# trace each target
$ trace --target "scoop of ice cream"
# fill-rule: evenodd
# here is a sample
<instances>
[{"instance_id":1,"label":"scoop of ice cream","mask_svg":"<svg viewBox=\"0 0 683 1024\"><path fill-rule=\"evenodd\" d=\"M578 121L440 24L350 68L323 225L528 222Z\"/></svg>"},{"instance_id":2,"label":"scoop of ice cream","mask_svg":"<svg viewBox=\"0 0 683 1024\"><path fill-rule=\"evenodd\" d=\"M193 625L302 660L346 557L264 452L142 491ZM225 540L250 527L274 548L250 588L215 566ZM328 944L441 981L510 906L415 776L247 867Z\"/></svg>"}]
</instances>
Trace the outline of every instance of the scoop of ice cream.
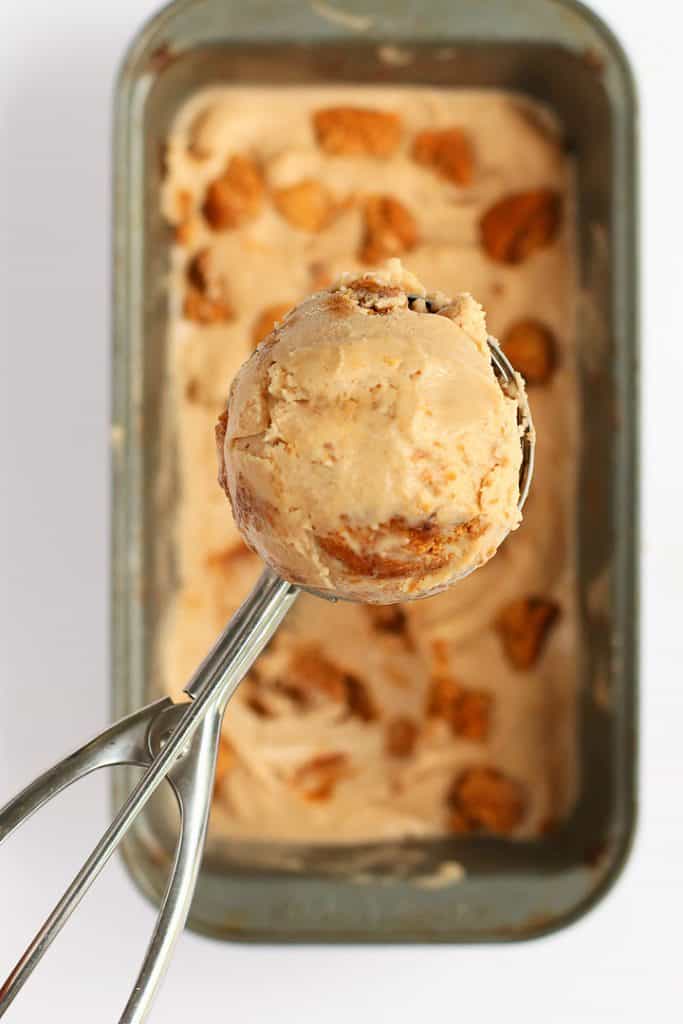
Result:
<instances>
[{"instance_id":1,"label":"scoop of ice cream","mask_svg":"<svg viewBox=\"0 0 683 1024\"><path fill-rule=\"evenodd\" d=\"M520 519L518 507L521 454L517 399L502 392L491 366L484 311L469 294L428 296L420 283L394 259L383 270L345 275L332 287L306 299L275 326L234 378L227 406L217 428L219 479L231 502L235 520L248 545L282 577L307 587L370 603L388 603L433 593L487 561Z\"/></svg>"}]
</instances>

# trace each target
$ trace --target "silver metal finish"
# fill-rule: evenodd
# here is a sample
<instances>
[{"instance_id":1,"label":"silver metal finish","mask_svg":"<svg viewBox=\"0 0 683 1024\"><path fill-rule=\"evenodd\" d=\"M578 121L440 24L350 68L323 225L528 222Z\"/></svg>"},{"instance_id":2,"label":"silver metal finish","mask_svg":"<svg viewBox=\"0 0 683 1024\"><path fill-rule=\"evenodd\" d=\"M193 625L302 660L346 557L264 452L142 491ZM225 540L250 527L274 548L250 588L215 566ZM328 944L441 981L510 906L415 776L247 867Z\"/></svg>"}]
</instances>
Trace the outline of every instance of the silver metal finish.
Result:
<instances>
[{"instance_id":1,"label":"silver metal finish","mask_svg":"<svg viewBox=\"0 0 683 1024\"><path fill-rule=\"evenodd\" d=\"M181 825L174 863L154 932L136 982L119 1024L137 1024L144 1020L189 910L199 868L206 830L222 716L227 702L298 596L299 590L267 569L186 687L190 703L175 704L170 698L162 699L119 721L30 784L0 811L0 842L57 793L97 768L120 764L135 764L148 769L0 988L0 1016L2 1016L161 782L168 778L180 808Z\"/></svg>"},{"instance_id":2,"label":"silver metal finish","mask_svg":"<svg viewBox=\"0 0 683 1024\"><path fill-rule=\"evenodd\" d=\"M518 508L522 511L526 502L533 476L535 461L535 432L529 406L525 403L524 409L520 409L520 421L522 453L522 463L520 468ZM490 351L492 365L497 378L503 390L517 389L517 376L514 368L494 337L489 335L487 339Z\"/></svg>"}]
</instances>

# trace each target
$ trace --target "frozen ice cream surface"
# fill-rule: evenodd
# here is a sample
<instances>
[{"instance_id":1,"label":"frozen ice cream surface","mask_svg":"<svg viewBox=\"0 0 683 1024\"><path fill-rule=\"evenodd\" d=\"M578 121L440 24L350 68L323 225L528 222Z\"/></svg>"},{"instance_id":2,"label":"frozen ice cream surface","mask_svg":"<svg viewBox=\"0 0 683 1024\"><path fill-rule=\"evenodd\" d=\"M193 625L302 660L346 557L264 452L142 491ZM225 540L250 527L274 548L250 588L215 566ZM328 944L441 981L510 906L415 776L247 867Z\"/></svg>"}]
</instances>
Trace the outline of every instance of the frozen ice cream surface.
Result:
<instances>
[{"instance_id":1,"label":"frozen ice cream surface","mask_svg":"<svg viewBox=\"0 0 683 1024\"><path fill-rule=\"evenodd\" d=\"M217 430L220 478L229 496L238 528L250 547L283 577L305 586L372 603L388 603L437 591L487 561L510 530L517 526L521 453L517 400L502 392L491 365L484 312L471 295L427 295L423 285L394 258L382 269L344 274L337 283L297 305L275 326L233 380L227 411Z\"/></svg>"},{"instance_id":2,"label":"frozen ice cream surface","mask_svg":"<svg viewBox=\"0 0 683 1024\"><path fill-rule=\"evenodd\" d=\"M488 328L526 380L538 434L533 488L520 528L485 566L435 597L384 606L301 597L230 702L225 718L209 829L213 856L248 846L247 862L280 858L281 843L295 859L312 844L346 844L349 857L365 856L364 843L380 844L392 859L401 839L496 834L519 839L545 836L571 810L577 789L577 719L581 635L577 625L575 539L579 399L576 378L575 205L572 160L563 147L561 127L545 107L511 92L387 85L284 85L200 88L182 104L167 140L160 204L175 236L169 252L167 377L164 383L155 563L159 568L163 623L154 640L149 700L165 692L175 698L257 579L264 562L245 546L216 477L215 422L225 407L228 386L240 367L287 312L349 271L374 273L384 260L398 256L424 283L449 295L468 291L486 308ZM369 314L363 324L386 321L390 315Z\"/></svg>"}]
</instances>

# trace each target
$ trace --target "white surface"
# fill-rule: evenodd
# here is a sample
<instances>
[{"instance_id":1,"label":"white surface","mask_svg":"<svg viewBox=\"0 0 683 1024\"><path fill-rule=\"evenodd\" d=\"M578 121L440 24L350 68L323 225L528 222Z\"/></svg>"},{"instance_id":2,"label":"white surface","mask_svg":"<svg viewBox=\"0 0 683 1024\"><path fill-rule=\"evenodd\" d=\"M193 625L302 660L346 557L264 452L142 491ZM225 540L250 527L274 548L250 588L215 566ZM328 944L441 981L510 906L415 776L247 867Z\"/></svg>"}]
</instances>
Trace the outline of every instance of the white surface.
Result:
<instances>
[{"instance_id":1,"label":"white surface","mask_svg":"<svg viewBox=\"0 0 683 1024\"><path fill-rule=\"evenodd\" d=\"M155 0L4 0L0 6L0 266L0 481L0 693L0 797L1 801L107 721L108 371L110 93L115 67L129 39L156 5ZM151 1020L177 1022L228 1016L234 1021L371 1022L386 1014L392 1021L521 1018L532 1024L616 1021L629 1024L647 1019L656 996L663 1023L681 1019L680 919L683 912L683 802L680 785L683 770L683 545L678 504L683 498L678 428L683 366L679 307L683 293L680 97L682 93L679 10L668 0L602 0L594 5L618 33L636 66L643 116L644 424L642 814L635 852L621 881L605 902L571 929L536 943L502 948L277 948L224 945L185 934ZM11 1021L114 1021L154 919L117 862L110 866L12 1008ZM108 783L104 776L89 780L35 819L0 850L0 975L5 973L107 820Z\"/></svg>"}]
</instances>

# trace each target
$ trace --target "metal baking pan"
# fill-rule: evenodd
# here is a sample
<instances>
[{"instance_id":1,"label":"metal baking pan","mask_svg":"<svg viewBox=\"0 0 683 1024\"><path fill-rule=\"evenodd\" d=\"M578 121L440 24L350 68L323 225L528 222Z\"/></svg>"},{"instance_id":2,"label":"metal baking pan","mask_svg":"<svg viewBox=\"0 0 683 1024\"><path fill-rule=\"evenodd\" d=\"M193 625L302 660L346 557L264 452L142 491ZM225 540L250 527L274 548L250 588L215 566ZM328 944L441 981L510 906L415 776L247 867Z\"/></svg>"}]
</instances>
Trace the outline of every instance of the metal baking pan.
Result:
<instances>
[{"instance_id":1,"label":"metal baking pan","mask_svg":"<svg viewBox=\"0 0 683 1024\"><path fill-rule=\"evenodd\" d=\"M637 662L637 364L636 103L629 63L609 30L584 7L569 0L447 0L425 0L418 8L407 0L313 4L292 0L177 0L158 14L133 41L120 72L115 102L112 676L114 718L143 705L155 687L154 643L169 591L168 553L159 539L160 506L155 482L160 463L159 432L165 367L168 230L159 211L163 144L173 117L186 98L202 86L219 83L306 84L339 82L499 87L523 92L554 107L573 148L577 169L579 286L578 333L582 436L577 581L581 616L577 672L581 672L580 743L581 792L574 813L558 832L537 841L459 838L346 848L279 848L277 858L266 844L207 850L189 923L192 928L217 937L275 941L490 941L528 938L559 928L582 914L608 890L627 857L634 829ZM138 885L156 902L161 898L173 848L166 818L153 806L127 839L123 856ZM466 869L460 882L437 889L419 884L419 877L454 859ZM388 46L410 50L410 61L382 61L379 50ZM116 777L114 799L120 803L131 780Z\"/></svg>"}]
</instances>

